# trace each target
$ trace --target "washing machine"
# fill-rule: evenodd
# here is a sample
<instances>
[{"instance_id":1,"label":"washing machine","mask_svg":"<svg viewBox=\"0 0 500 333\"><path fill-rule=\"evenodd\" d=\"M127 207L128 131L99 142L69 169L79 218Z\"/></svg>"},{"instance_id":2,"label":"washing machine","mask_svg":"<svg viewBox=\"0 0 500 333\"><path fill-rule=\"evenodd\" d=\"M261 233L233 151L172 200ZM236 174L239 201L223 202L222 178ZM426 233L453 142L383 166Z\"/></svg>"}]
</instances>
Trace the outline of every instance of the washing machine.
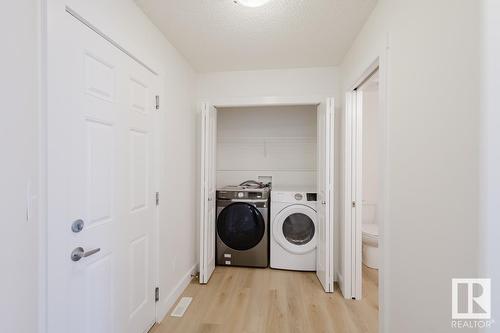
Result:
<instances>
[{"instance_id":1,"label":"washing machine","mask_svg":"<svg viewBox=\"0 0 500 333\"><path fill-rule=\"evenodd\" d=\"M317 196L316 192L306 189L281 189L277 188L272 190L271 194L270 245L270 268L305 271L316 271L317 222L316 205Z\"/></svg>"},{"instance_id":2,"label":"washing machine","mask_svg":"<svg viewBox=\"0 0 500 333\"><path fill-rule=\"evenodd\" d=\"M216 235L216 264L226 266L268 267L269 259L269 205L270 191L268 187L260 188L253 186L239 185L241 186L229 186L218 190L216 206L217 210Z\"/></svg>"}]
</instances>

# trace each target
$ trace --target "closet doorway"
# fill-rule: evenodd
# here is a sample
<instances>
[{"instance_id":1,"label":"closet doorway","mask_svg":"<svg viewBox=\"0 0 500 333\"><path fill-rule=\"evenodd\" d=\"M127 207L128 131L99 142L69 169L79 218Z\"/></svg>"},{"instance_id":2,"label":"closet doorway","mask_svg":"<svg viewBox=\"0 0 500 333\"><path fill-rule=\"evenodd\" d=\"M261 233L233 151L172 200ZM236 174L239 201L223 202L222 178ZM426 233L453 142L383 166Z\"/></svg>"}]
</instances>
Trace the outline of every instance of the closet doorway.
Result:
<instances>
[{"instance_id":1,"label":"closet doorway","mask_svg":"<svg viewBox=\"0 0 500 333\"><path fill-rule=\"evenodd\" d=\"M332 292L333 288L334 266L333 268L334 256L333 250L334 208L333 180L334 170L334 102L333 98L317 99L313 98L301 99L275 99L258 98L251 101L247 100L239 103L230 102L214 103L203 103L201 107L201 133L200 212L200 284L208 283L215 267L216 203L215 197L217 185L217 117L218 109L237 108L282 107L294 107L307 106L312 107L316 111L317 127L315 140L317 145L316 168L317 213L318 233L316 271L317 276L326 292Z\"/></svg>"}]
</instances>

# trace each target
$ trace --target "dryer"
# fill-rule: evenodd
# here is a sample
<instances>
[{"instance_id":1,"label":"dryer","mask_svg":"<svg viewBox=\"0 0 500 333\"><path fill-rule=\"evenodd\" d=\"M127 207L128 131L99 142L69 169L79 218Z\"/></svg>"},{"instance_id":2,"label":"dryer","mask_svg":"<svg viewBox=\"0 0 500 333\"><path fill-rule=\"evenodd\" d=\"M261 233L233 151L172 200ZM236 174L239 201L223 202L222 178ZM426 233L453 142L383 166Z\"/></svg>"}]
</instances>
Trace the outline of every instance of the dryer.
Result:
<instances>
[{"instance_id":1,"label":"dryer","mask_svg":"<svg viewBox=\"0 0 500 333\"><path fill-rule=\"evenodd\" d=\"M223 188L217 191L217 211L216 234L216 265L229 266L268 267L269 258L268 251L269 228L268 224L269 214L269 188L259 188L244 186L232 186Z\"/></svg>"},{"instance_id":2,"label":"dryer","mask_svg":"<svg viewBox=\"0 0 500 333\"><path fill-rule=\"evenodd\" d=\"M271 194L270 251L270 268L305 271L316 271L316 250L317 242L316 203L317 197L316 192L299 189L273 189Z\"/></svg>"}]
</instances>

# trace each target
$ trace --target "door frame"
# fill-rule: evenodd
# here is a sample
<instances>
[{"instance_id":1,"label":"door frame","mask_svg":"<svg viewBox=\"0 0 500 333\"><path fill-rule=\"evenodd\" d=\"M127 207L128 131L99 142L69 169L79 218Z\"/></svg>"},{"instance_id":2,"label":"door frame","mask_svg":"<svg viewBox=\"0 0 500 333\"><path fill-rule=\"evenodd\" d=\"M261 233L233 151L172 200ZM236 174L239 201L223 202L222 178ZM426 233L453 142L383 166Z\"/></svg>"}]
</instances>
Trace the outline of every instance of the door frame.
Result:
<instances>
[{"instance_id":1,"label":"door frame","mask_svg":"<svg viewBox=\"0 0 500 333\"><path fill-rule=\"evenodd\" d=\"M161 82L162 75L127 49L113 39L111 35L107 34L80 15L75 10L61 2L46 0L39 0L36 5L38 10L37 23L39 27L38 42L39 61L38 80L40 85L38 98L39 102L39 153L38 158L39 162L38 203L39 218L40 224L38 235L39 245L39 283L38 302L39 308L37 320L40 333L48 333L49 311L49 293L47 289L49 278L48 250L49 220L49 199L48 189L51 183L48 179L49 167L48 145L49 125L49 106L52 94L49 93L53 84L51 77L49 53L63 46L52 36L56 30L64 28L64 23L60 21L61 15L71 15L96 33L99 37L104 39L147 70L157 77L158 84L157 89L160 96L163 92L163 86ZM158 204L156 207L154 224L156 233L153 257L155 258L154 277L156 286L159 286L159 242L160 210ZM154 127L155 132L153 146L158 157L164 144L161 140L163 129L157 121ZM160 177L159 162L154 156L153 161L156 165L153 176L155 183L159 184ZM161 321L160 302L155 302L155 322ZM160 185L151 190L160 192ZM159 110L163 109L160 104Z\"/></svg>"},{"instance_id":2,"label":"door frame","mask_svg":"<svg viewBox=\"0 0 500 333\"><path fill-rule=\"evenodd\" d=\"M365 68L358 77L349 87L345 94L344 145L344 198L343 213L345 226L351 224L352 228L344 232L344 246L342 250L345 260L350 263L350 267L346 264L344 284L347 290L351 290L351 294L344 295L344 298L362 299L362 182L355 179L362 179L362 94L356 91L375 71L379 71L379 102L380 126L379 131L380 141L379 145L380 159L380 182L378 211L379 225L379 268L378 272L379 278L379 330L383 331L386 313L384 307L387 303L387 294L390 286L385 274L390 265L388 255L389 250L387 221L388 201L387 184L389 178L387 164L388 153L387 142L388 112L387 102L388 94L388 81L389 47L387 47L386 52L375 58L370 65ZM351 150L354 137L356 151ZM356 203L354 210L352 206L353 196Z\"/></svg>"},{"instance_id":3,"label":"door frame","mask_svg":"<svg viewBox=\"0 0 500 333\"><path fill-rule=\"evenodd\" d=\"M257 107L288 106L318 106L322 103L326 103L330 99L336 100L334 93L330 96L315 95L307 96L266 96L244 97L235 97L217 98L210 101L205 100L199 101L198 105L207 105L216 108ZM333 210L335 206L336 195L335 194L335 189L332 190L331 205L332 214L330 213L333 237L331 237L331 242L329 247L330 251L333 255L331 265L331 279L334 280L335 274L335 250L336 243L334 230L337 221L336 214ZM203 221L202 211L203 213L203 186L200 179L199 183L200 203L198 204L199 214L199 222ZM333 177L332 182L335 183L335 153L332 157L333 163L330 164L330 173ZM332 122L333 124L332 131L335 131L335 110L332 111ZM335 135L333 133L331 145L335 145ZM202 236L202 227L200 224L198 235ZM199 257L198 267L201 267L201 257ZM201 244L199 238L197 244ZM331 289L332 293L334 288Z\"/></svg>"}]
</instances>

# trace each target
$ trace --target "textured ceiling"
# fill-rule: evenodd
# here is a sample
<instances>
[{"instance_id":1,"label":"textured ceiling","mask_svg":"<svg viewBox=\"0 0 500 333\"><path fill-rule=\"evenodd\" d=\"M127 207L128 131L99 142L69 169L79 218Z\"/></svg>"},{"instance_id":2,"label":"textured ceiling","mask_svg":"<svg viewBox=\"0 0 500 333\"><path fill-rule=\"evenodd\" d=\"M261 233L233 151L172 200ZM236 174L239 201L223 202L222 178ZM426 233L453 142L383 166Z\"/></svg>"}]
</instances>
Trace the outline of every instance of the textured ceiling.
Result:
<instances>
[{"instance_id":1,"label":"textured ceiling","mask_svg":"<svg viewBox=\"0 0 500 333\"><path fill-rule=\"evenodd\" d=\"M377 0L272 0L263 7L249 8L238 5L231 0L136 0L136 2L165 35L170 42L176 47L197 70L201 72L326 66L338 65L375 5Z\"/></svg>"}]
</instances>

